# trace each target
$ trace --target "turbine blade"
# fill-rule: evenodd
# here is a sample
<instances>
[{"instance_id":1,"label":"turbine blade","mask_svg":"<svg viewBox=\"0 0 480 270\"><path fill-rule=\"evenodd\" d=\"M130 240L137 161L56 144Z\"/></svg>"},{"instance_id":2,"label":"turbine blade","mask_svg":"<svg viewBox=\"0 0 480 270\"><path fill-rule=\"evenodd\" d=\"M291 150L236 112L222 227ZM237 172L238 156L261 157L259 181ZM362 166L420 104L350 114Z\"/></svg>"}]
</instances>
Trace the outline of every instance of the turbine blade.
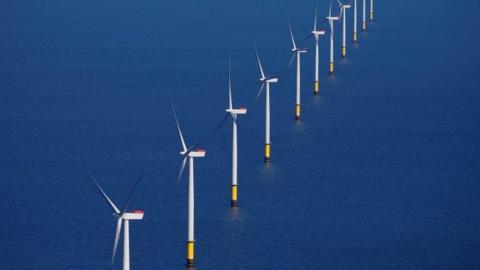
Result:
<instances>
[{"instance_id":1,"label":"turbine blade","mask_svg":"<svg viewBox=\"0 0 480 270\"><path fill-rule=\"evenodd\" d=\"M334 28L333 23L331 20L329 24L330 25L331 35L334 36Z\"/></svg>"},{"instance_id":2,"label":"turbine blade","mask_svg":"<svg viewBox=\"0 0 480 270\"><path fill-rule=\"evenodd\" d=\"M143 178L144 172L143 173L142 171L137 180L132 188L129 193L122 209L122 214L125 213L127 207L132 195L140 182Z\"/></svg>"},{"instance_id":3,"label":"turbine blade","mask_svg":"<svg viewBox=\"0 0 480 270\"><path fill-rule=\"evenodd\" d=\"M228 115L229 117L230 113L225 113L224 117L222 119L216 127L212 133L212 134L211 138L212 137L220 130L228 119Z\"/></svg>"},{"instance_id":4,"label":"turbine blade","mask_svg":"<svg viewBox=\"0 0 480 270\"><path fill-rule=\"evenodd\" d=\"M170 105L172 106L172 110L176 123L178 131L182 146L184 152L185 151L187 150L187 148L182 134L178 120L173 103Z\"/></svg>"},{"instance_id":5,"label":"turbine blade","mask_svg":"<svg viewBox=\"0 0 480 270\"><path fill-rule=\"evenodd\" d=\"M230 57L229 55L229 59L228 74L228 82L229 98L229 109L231 110L233 108L232 101L232 94L231 77L231 62Z\"/></svg>"},{"instance_id":6,"label":"turbine blade","mask_svg":"<svg viewBox=\"0 0 480 270\"><path fill-rule=\"evenodd\" d=\"M186 165L187 158L187 154L182 161L182 163L177 177L177 181L178 183L183 175L184 170Z\"/></svg>"},{"instance_id":7,"label":"turbine blade","mask_svg":"<svg viewBox=\"0 0 480 270\"><path fill-rule=\"evenodd\" d=\"M265 76L261 63L258 52L256 45L255 43L255 49L257 60L260 70L262 78L263 79L265 79Z\"/></svg>"},{"instance_id":8,"label":"turbine blade","mask_svg":"<svg viewBox=\"0 0 480 270\"><path fill-rule=\"evenodd\" d=\"M317 31L317 24L318 8L318 1L319 0L315 1L315 10L314 25L314 31Z\"/></svg>"},{"instance_id":9,"label":"turbine blade","mask_svg":"<svg viewBox=\"0 0 480 270\"><path fill-rule=\"evenodd\" d=\"M112 259L111 264L113 265L119 240L122 226L123 219L121 216L117 218L117 223L115 237L113 251L112 255Z\"/></svg>"},{"instance_id":10,"label":"turbine blade","mask_svg":"<svg viewBox=\"0 0 480 270\"><path fill-rule=\"evenodd\" d=\"M313 36L315 35L311 33L309 34L304 38L299 42L302 43L307 40Z\"/></svg>"},{"instance_id":11,"label":"turbine blade","mask_svg":"<svg viewBox=\"0 0 480 270\"><path fill-rule=\"evenodd\" d=\"M288 67L290 67L293 62L294 58L295 60L296 54L295 52L294 52L291 57L288 64Z\"/></svg>"},{"instance_id":12,"label":"turbine blade","mask_svg":"<svg viewBox=\"0 0 480 270\"><path fill-rule=\"evenodd\" d=\"M332 7L332 0L330 0L329 11L329 17L331 17Z\"/></svg>"},{"instance_id":13,"label":"turbine blade","mask_svg":"<svg viewBox=\"0 0 480 270\"><path fill-rule=\"evenodd\" d=\"M185 156L186 156L192 151L195 149L197 149L198 146L208 144L211 140L223 126L226 122L230 113L226 112L225 112L220 122L219 123L206 139L202 142L198 142L188 149L184 155Z\"/></svg>"},{"instance_id":14,"label":"turbine blade","mask_svg":"<svg viewBox=\"0 0 480 270\"><path fill-rule=\"evenodd\" d=\"M92 181L93 181L97 188L100 192L105 200L110 206L116 214L120 214L120 213L119 209L116 206L111 200L106 193L105 193L96 180L91 174L90 177Z\"/></svg>"},{"instance_id":15,"label":"turbine blade","mask_svg":"<svg viewBox=\"0 0 480 270\"><path fill-rule=\"evenodd\" d=\"M226 112L223 117L219 123L215 128L209 137L208 136L208 141L213 138L220 129L221 129L228 119L228 117L230 113Z\"/></svg>"},{"instance_id":16,"label":"turbine blade","mask_svg":"<svg viewBox=\"0 0 480 270\"><path fill-rule=\"evenodd\" d=\"M342 7L344 5L338 0L336 0L340 7Z\"/></svg>"},{"instance_id":17,"label":"turbine blade","mask_svg":"<svg viewBox=\"0 0 480 270\"><path fill-rule=\"evenodd\" d=\"M233 121L238 125L238 120L236 114L230 113L230 115Z\"/></svg>"},{"instance_id":18,"label":"turbine blade","mask_svg":"<svg viewBox=\"0 0 480 270\"><path fill-rule=\"evenodd\" d=\"M320 24L323 24L329 21L328 19L325 19L321 21Z\"/></svg>"},{"instance_id":19,"label":"turbine blade","mask_svg":"<svg viewBox=\"0 0 480 270\"><path fill-rule=\"evenodd\" d=\"M289 18L288 20L288 24L291 38L293 47L294 51L295 50L297 49L294 38L290 22Z\"/></svg>"},{"instance_id":20,"label":"turbine blade","mask_svg":"<svg viewBox=\"0 0 480 270\"><path fill-rule=\"evenodd\" d=\"M263 91L265 84L265 82L262 82L262 84L258 92L256 97L256 101L258 101Z\"/></svg>"}]
</instances>

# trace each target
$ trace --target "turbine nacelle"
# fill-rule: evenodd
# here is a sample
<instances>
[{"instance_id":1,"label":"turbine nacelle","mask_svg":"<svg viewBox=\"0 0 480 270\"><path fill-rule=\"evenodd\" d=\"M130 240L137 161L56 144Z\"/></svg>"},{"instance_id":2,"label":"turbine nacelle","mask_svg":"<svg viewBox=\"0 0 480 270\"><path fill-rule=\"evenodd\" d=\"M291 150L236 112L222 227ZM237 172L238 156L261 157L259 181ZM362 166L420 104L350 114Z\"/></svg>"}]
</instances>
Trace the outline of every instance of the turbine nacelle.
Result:
<instances>
[{"instance_id":1,"label":"turbine nacelle","mask_svg":"<svg viewBox=\"0 0 480 270\"><path fill-rule=\"evenodd\" d=\"M295 53L295 52L302 53L307 53L308 50L305 48L294 48L290 50Z\"/></svg>"},{"instance_id":2,"label":"turbine nacelle","mask_svg":"<svg viewBox=\"0 0 480 270\"><path fill-rule=\"evenodd\" d=\"M351 5L342 5L343 8L347 9L351 8Z\"/></svg>"},{"instance_id":3,"label":"turbine nacelle","mask_svg":"<svg viewBox=\"0 0 480 270\"><path fill-rule=\"evenodd\" d=\"M202 158L205 157L206 153L206 150L204 149L196 149L198 150L184 151L180 152L180 155L187 157L197 158L198 157Z\"/></svg>"},{"instance_id":4,"label":"turbine nacelle","mask_svg":"<svg viewBox=\"0 0 480 270\"><path fill-rule=\"evenodd\" d=\"M270 76L272 77L260 78L260 81L267 83L276 83L280 80L279 79L278 77Z\"/></svg>"},{"instance_id":5,"label":"turbine nacelle","mask_svg":"<svg viewBox=\"0 0 480 270\"><path fill-rule=\"evenodd\" d=\"M310 32L312 33L310 34L314 34L312 35L319 37L317 36L325 35L326 33L326 31L322 30L315 30Z\"/></svg>"},{"instance_id":6,"label":"turbine nacelle","mask_svg":"<svg viewBox=\"0 0 480 270\"><path fill-rule=\"evenodd\" d=\"M142 210L134 210L131 212L127 212L122 215L122 219L125 220L142 220L144 215L144 211Z\"/></svg>"},{"instance_id":7,"label":"turbine nacelle","mask_svg":"<svg viewBox=\"0 0 480 270\"><path fill-rule=\"evenodd\" d=\"M237 109L226 109L226 112L229 113L233 114L234 115L243 115L247 113L247 109L245 108L241 108Z\"/></svg>"},{"instance_id":8,"label":"turbine nacelle","mask_svg":"<svg viewBox=\"0 0 480 270\"><path fill-rule=\"evenodd\" d=\"M197 158L201 158L205 157L206 153L206 150L204 149L197 149L196 151L192 151L189 153L189 157Z\"/></svg>"},{"instance_id":9,"label":"turbine nacelle","mask_svg":"<svg viewBox=\"0 0 480 270\"><path fill-rule=\"evenodd\" d=\"M327 20L332 21L338 21L339 19L339 17L337 16L330 16L326 17Z\"/></svg>"}]
</instances>

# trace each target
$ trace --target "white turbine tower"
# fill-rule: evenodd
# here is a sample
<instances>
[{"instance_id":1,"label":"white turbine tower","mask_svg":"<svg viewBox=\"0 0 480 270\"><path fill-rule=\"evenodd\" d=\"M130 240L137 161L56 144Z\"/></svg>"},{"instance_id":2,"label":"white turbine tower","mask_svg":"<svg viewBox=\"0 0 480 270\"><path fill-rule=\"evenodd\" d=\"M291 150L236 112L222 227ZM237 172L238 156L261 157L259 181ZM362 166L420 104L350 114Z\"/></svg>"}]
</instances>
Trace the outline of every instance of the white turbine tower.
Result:
<instances>
[{"instance_id":1,"label":"white turbine tower","mask_svg":"<svg viewBox=\"0 0 480 270\"><path fill-rule=\"evenodd\" d=\"M295 120L299 120L300 119L301 111L301 105L300 101L301 97L301 54L307 52L307 49L303 48L297 48L291 27L290 22L288 22L289 29L292 42L292 48L291 50L293 54L289 64L289 66L295 57L296 57L296 90L296 94L295 115Z\"/></svg>"},{"instance_id":2,"label":"white turbine tower","mask_svg":"<svg viewBox=\"0 0 480 270\"><path fill-rule=\"evenodd\" d=\"M319 85L319 40L320 36L326 35L324 30L318 30L317 27L317 7L316 5L315 12L314 26L311 32L311 33L315 38L315 74L314 91L314 95L318 95L320 83Z\"/></svg>"},{"instance_id":3,"label":"white turbine tower","mask_svg":"<svg viewBox=\"0 0 480 270\"><path fill-rule=\"evenodd\" d=\"M346 11L351 8L351 5L349 4L343 4L338 0L336 1L338 2L340 9L340 18L344 17L343 18L342 27L343 28L342 35L342 57L345 58L346 56Z\"/></svg>"},{"instance_id":4,"label":"white turbine tower","mask_svg":"<svg viewBox=\"0 0 480 270\"><path fill-rule=\"evenodd\" d=\"M361 0L363 1L362 12L362 31L366 31L366 0Z\"/></svg>"},{"instance_id":5,"label":"white turbine tower","mask_svg":"<svg viewBox=\"0 0 480 270\"><path fill-rule=\"evenodd\" d=\"M330 59L329 70L330 74L333 74L334 72L334 21L338 21L340 17L336 16L332 16L332 1L330 1L329 15L326 18L327 22L328 21L330 28Z\"/></svg>"},{"instance_id":6,"label":"white turbine tower","mask_svg":"<svg viewBox=\"0 0 480 270\"><path fill-rule=\"evenodd\" d=\"M234 109L233 106L232 97L231 74L231 70L230 59L229 62L228 82L229 100L229 106L226 112L230 114L232 118L233 122L232 140L232 175L231 198L231 207L238 207L238 189L237 168L238 170L237 153L238 146L237 139L237 120L239 115L243 115L247 113L247 108L242 108Z\"/></svg>"},{"instance_id":7,"label":"white turbine tower","mask_svg":"<svg viewBox=\"0 0 480 270\"><path fill-rule=\"evenodd\" d=\"M357 23L358 20L357 15L357 0L354 0L354 25L353 38L353 42L356 43L358 42L358 38Z\"/></svg>"},{"instance_id":8,"label":"white turbine tower","mask_svg":"<svg viewBox=\"0 0 480 270\"><path fill-rule=\"evenodd\" d=\"M373 7L374 3L373 5L373 0L371 0L370 3L370 20L372 23L373 19L373 13L374 15Z\"/></svg>"},{"instance_id":9,"label":"white turbine tower","mask_svg":"<svg viewBox=\"0 0 480 270\"><path fill-rule=\"evenodd\" d=\"M270 136L270 83L278 83L279 78L275 76L270 76L266 77L262 67L258 52L255 46L256 55L261 75L260 81L262 82L261 87L257 95L257 101L260 96L262 92L264 87L266 88L266 97L265 95L266 102L266 106L265 111L266 115L265 122L265 163L270 161L271 148L270 150L271 145Z\"/></svg>"},{"instance_id":10,"label":"white turbine tower","mask_svg":"<svg viewBox=\"0 0 480 270\"><path fill-rule=\"evenodd\" d=\"M123 270L130 270L130 256L129 233L129 220L142 220L144 215L144 211L140 210L134 210L131 212L126 212L127 207L130 199L134 191L139 183L143 177L143 172L137 180L135 184L129 194L121 210L120 211L113 202L103 190L93 176L90 175L91 180L92 180L100 192L102 196L112 209L114 212L114 214L117 218L117 223L114 244L111 264L113 265L120 236L121 231L123 222L124 226L124 237L123 266Z\"/></svg>"},{"instance_id":11,"label":"white turbine tower","mask_svg":"<svg viewBox=\"0 0 480 270\"><path fill-rule=\"evenodd\" d=\"M194 235L194 158L201 158L205 157L206 151L202 149L193 149L197 146L193 146L187 149L180 127L173 105L172 108L180 139L182 148L180 154L183 158L179 173L177 179L178 182L183 174L186 165L187 159L189 163L189 176L188 203L188 229L187 252L187 266L194 266L194 244L195 240Z\"/></svg>"}]
</instances>

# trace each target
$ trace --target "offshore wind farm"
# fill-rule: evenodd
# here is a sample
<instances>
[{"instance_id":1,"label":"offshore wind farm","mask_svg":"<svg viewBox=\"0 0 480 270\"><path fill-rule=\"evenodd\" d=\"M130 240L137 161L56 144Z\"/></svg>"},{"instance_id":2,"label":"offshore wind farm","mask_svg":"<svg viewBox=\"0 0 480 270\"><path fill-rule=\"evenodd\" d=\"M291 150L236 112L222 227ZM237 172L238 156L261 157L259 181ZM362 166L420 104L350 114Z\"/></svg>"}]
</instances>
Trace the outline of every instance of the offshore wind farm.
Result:
<instances>
[{"instance_id":1,"label":"offshore wind farm","mask_svg":"<svg viewBox=\"0 0 480 270\"><path fill-rule=\"evenodd\" d=\"M474 23L480 12L480 2L469 0L461 4L446 0L434 2L353 0L271 1L97 1L48 1L0 3L0 82L1 168L0 209L7 218L0 226L0 269L443 269L479 269L480 167L478 156L480 138L480 85L479 25Z\"/></svg>"}]
</instances>

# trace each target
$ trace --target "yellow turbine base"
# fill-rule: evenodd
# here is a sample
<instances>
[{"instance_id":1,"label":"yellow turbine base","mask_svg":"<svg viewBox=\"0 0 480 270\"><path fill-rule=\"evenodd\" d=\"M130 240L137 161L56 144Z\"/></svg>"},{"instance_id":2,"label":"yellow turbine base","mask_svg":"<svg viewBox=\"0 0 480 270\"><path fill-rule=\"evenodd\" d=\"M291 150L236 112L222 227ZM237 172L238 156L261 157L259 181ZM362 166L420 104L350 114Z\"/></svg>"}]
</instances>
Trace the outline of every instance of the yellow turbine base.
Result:
<instances>
[{"instance_id":1,"label":"yellow turbine base","mask_svg":"<svg viewBox=\"0 0 480 270\"><path fill-rule=\"evenodd\" d=\"M318 95L319 89L319 81L315 81L314 84L314 95Z\"/></svg>"},{"instance_id":2,"label":"yellow turbine base","mask_svg":"<svg viewBox=\"0 0 480 270\"><path fill-rule=\"evenodd\" d=\"M295 120L299 120L300 118L301 112L301 108L300 104L296 104L295 109Z\"/></svg>"},{"instance_id":3,"label":"yellow turbine base","mask_svg":"<svg viewBox=\"0 0 480 270\"><path fill-rule=\"evenodd\" d=\"M357 34L357 32L354 32L353 35L353 42L356 43L357 43L358 39Z\"/></svg>"},{"instance_id":4,"label":"yellow turbine base","mask_svg":"<svg viewBox=\"0 0 480 270\"><path fill-rule=\"evenodd\" d=\"M265 144L265 161L268 162L270 160L271 148L270 144Z\"/></svg>"},{"instance_id":5,"label":"yellow turbine base","mask_svg":"<svg viewBox=\"0 0 480 270\"><path fill-rule=\"evenodd\" d=\"M344 57L345 59L346 55L346 47L342 47L342 57Z\"/></svg>"},{"instance_id":6,"label":"yellow turbine base","mask_svg":"<svg viewBox=\"0 0 480 270\"><path fill-rule=\"evenodd\" d=\"M330 74L333 74L334 72L334 63L332 62L330 62L329 66L329 70Z\"/></svg>"},{"instance_id":7,"label":"yellow turbine base","mask_svg":"<svg viewBox=\"0 0 480 270\"><path fill-rule=\"evenodd\" d=\"M236 185L232 185L231 190L231 206L234 207L238 205L238 186Z\"/></svg>"},{"instance_id":8,"label":"yellow turbine base","mask_svg":"<svg viewBox=\"0 0 480 270\"><path fill-rule=\"evenodd\" d=\"M362 31L366 31L366 22L362 22Z\"/></svg>"},{"instance_id":9,"label":"yellow turbine base","mask_svg":"<svg viewBox=\"0 0 480 270\"><path fill-rule=\"evenodd\" d=\"M370 12L370 21L373 21L373 12Z\"/></svg>"},{"instance_id":10,"label":"yellow turbine base","mask_svg":"<svg viewBox=\"0 0 480 270\"><path fill-rule=\"evenodd\" d=\"M194 264L194 241L188 241L187 244L187 265L189 266L193 266Z\"/></svg>"}]
</instances>

